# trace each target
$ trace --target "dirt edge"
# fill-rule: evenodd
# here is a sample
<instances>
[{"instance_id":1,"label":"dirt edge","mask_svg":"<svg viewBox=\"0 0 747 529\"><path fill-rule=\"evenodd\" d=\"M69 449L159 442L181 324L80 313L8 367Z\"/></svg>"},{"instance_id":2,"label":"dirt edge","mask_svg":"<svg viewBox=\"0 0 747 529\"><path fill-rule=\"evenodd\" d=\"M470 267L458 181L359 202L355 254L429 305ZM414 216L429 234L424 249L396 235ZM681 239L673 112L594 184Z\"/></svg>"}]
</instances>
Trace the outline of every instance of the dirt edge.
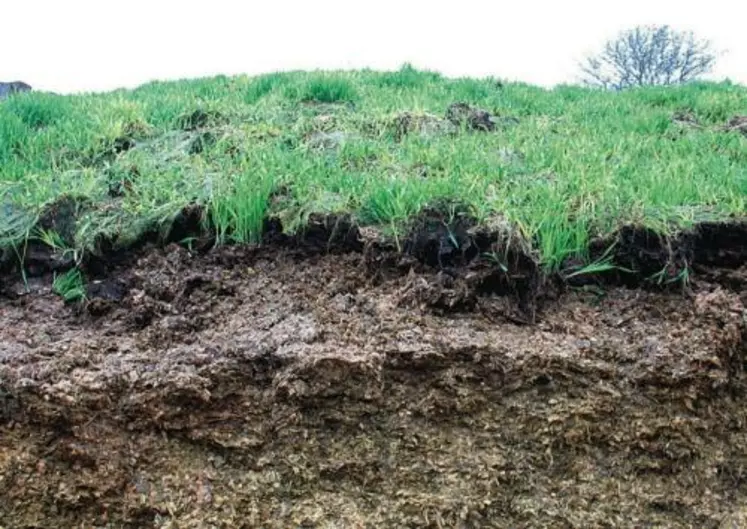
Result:
<instances>
[{"instance_id":1,"label":"dirt edge","mask_svg":"<svg viewBox=\"0 0 747 529\"><path fill-rule=\"evenodd\" d=\"M467 287L477 295L498 295L511 297L522 314L532 321L544 298L551 298L570 287L591 287L604 288L616 286L661 290L686 288L699 274L715 268L736 268L747 263L747 219L703 222L670 236L641 226L625 225L609 237L594 239L589 244L586 258L568 257L556 269L549 271L541 266L532 246L510 224L481 225L466 213L444 207L426 209L411 221L403 236L395 238L370 227L359 227L351 215L313 214L305 225L294 234L287 234L279 218L265 218L259 248L269 252L281 249L306 257L329 253L363 253L368 265L368 273L383 278L409 273L413 268L444 274L458 281L467 281ZM24 250L22 263L9 251L0 266L0 295L10 295L4 285L10 284L23 272L23 279L63 273L77 265L88 278L102 279L128 266L150 249L186 241L192 251L203 254L217 247L215 234L207 230L202 207L194 205L185 208L177 215L167 232L154 226L133 241L123 244L115 237L98 239L95 252L85 254L79 260L40 241L30 241ZM468 309L475 303L467 302L443 308L447 310ZM43 219L39 222L47 228L55 226L54 219ZM596 268L584 268L594 262L603 264ZM64 203L63 212L74 207Z\"/></svg>"}]
</instances>

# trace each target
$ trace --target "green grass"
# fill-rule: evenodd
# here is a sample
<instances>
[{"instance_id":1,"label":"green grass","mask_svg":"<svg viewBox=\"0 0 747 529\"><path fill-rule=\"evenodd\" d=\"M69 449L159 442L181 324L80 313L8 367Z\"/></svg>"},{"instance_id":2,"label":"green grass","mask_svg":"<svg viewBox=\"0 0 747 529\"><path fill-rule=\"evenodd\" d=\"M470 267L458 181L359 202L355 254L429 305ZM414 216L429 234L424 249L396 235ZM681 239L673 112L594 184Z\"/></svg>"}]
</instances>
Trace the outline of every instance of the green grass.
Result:
<instances>
[{"instance_id":1,"label":"green grass","mask_svg":"<svg viewBox=\"0 0 747 529\"><path fill-rule=\"evenodd\" d=\"M86 289L84 279L81 271L77 268L73 268L55 277L53 283L53 291L62 298L65 302L69 303L84 300L86 297Z\"/></svg>"},{"instance_id":2,"label":"green grass","mask_svg":"<svg viewBox=\"0 0 747 529\"><path fill-rule=\"evenodd\" d=\"M328 75L316 74L304 82L299 90L292 90L285 93L298 96L301 101L325 103L354 102L358 97L355 85L349 80L341 77Z\"/></svg>"},{"instance_id":3,"label":"green grass","mask_svg":"<svg viewBox=\"0 0 747 529\"><path fill-rule=\"evenodd\" d=\"M78 220L73 250L80 255L93 250L99 235L117 235L126 242L154 224L168 225L186 204L201 203L221 242L258 241L265 216L277 215L289 229L300 228L311 213L350 213L361 225L377 225L398 236L408 221L426 206L451 201L466 205L479 221L505 220L529 240L545 266L555 268L568 256L583 256L590 237L609 234L625 222L670 232L702 220L744 215L747 198L747 137L718 128L732 115L747 115L747 87L725 83L697 83L680 87L636 89L617 94L568 85L549 90L520 83L500 83L494 79L450 79L406 65L395 72L296 72L151 83L134 90L70 96L35 93L17 95L0 105L0 247L19 246L43 208L64 194L87 197L92 204ZM519 119L490 133L396 133L396 117L406 111L416 116L443 118L449 104L461 100L501 116ZM675 112L690 112L702 126L690 127L672 121ZM345 140L325 146L313 144L328 137ZM122 149L123 140L134 140L134 148Z\"/></svg>"}]
</instances>

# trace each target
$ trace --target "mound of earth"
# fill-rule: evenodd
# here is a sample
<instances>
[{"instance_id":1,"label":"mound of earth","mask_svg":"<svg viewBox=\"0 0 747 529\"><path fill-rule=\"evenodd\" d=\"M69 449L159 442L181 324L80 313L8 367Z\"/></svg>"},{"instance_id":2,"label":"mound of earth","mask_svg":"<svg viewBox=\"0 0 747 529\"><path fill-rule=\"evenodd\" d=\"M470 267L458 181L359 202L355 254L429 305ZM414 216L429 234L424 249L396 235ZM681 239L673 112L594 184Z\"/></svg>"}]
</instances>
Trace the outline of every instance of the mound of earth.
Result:
<instances>
[{"instance_id":1,"label":"mound of earth","mask_svg":"<svg viewBox=\"0 0 747 529\"><path fill-rule=\"evenodd\" d=\"M460 313L434 311L428 299L450 287L444 274L422 266L403 272L371 270L371 257L360 252L302 253L291 248L220 248L200 255L174 246L143 251L136 262L111 269L93 282L86 311L68 306L41 286L32 294L0 299L0 521L6 527L720 527L742 519L747 498L747 409L745 397L746 267L701 274L689 295L616 288L605 291L570 290L545 306L535 326L512 323L502 296L481 296Z\"/></svg>"},{"instance_id":2,"label":"mound of earth","mask_svg":"<svg viewBox=\"0 0 747 529\"><path fill-rule=\"evenodd\" d=\"M519 122L516 118L508 117L499 117L491 115L488 111L480 108L476 108L464 102L458 102L451 104L447 109L445 118L457 127L465 127L470 130L479 131L491 131L495 130L496 126L502 125L515 124Z\"/></svg>"}]
</instances>

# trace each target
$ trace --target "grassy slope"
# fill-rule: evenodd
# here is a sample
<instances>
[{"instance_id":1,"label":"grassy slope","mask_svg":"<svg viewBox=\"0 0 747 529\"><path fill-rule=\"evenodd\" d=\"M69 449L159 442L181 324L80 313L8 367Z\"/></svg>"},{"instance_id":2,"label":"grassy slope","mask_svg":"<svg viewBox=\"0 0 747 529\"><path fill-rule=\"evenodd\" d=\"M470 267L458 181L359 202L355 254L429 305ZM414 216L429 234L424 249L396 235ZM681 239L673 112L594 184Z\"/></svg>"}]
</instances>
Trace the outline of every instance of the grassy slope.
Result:
<instances>
[{"instance_id":1,"label":"grassy slope","mask_svg":"<svg viewBox=\"0 0 747 529\"><path fill-rule=\"evenodd\" d=\"M92 198L94 205L79 219L74 244L78 250L90 250L97 232L134 235L154 221L167 223L181 207L193 200L207 205L213 227L226 239L255 240L264 215L280 214L288 227L298 226L310 212L352 212L361 224L378 224L395 230L422 208L441 198L459 199L483 222L499 216L509 220L534 242L545 265L554 266L567 256L584 251L589 235L609 233L622 223L642 223L663 231L707 218L744 214L747 201L747 137L717 129L733 115L747 114L747 88L726 84L696 84L684 87L634 90L617 94L567 86L548 90L521 84L498 85L494 80L444 79L436 74L404 68L398 72L298 72L254 77L219 78L148 84L136 90L94 95L63 96L35 93L13 97L0 105L0 246L24 238L42 207L66 192ZM461 100L520 121L491 133L463 132L455 136L410 134L397 142L391 124L396 114L406 111L443 116L447 106ZM345 131L345 142L337 149L311 149L308 139L314 131ZM201 131L187 131L183 117L199 109L207 111L208 123ZM690 111L704 127L689 127L671 121L674 112ZM116 154L123 138L133 139L135 148ZM128 182L122 196L111 198L110 188ZM285 200L268 200L271 192L285 188ZM203 152L193 154L195 142L202 141ZM308 104L309 97L328 103Z\"/></svg>"}]
</instances>

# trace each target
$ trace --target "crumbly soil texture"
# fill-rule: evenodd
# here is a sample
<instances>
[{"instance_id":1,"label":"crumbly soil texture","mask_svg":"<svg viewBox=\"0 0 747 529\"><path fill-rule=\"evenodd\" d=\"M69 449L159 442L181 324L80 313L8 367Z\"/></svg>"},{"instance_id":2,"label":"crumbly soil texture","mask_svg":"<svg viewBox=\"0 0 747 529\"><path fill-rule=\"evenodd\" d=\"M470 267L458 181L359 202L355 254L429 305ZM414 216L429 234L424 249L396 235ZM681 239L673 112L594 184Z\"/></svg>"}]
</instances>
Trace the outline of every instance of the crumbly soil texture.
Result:
<instances>
[{"instance_id":1,"label":"crumbly soil texture","mask_svg":"<svg viewBox=\"0 0 747 529\"><path fill-rule=\"evenodd\" d=\"M27 277L25 285L12 275L4 274L0 313L0 527L234 528L525 527L745 527L747 522L747 397L745 379L747 280L743 239L711 225L674 248L637 230L621 232L617 261L647 271L684 262L693 271L686 289L649 289L630 281L540 283L525 255L507 255L502 276L473 260L482 250L479 233L470 238L475 247L457 253L438 236L411 237L404 258L377 244L358 245L338 221L330 231L306 232L306 245L279 239L257 247L227 246L200 252L176 245L140 247L129 259L89 268L87 301L68 305L51 292L50 273ZM703 249L703 240L717 241L723 250ZM537 310L530 320L523 302Z\"/></svg>"}]
</instances>

